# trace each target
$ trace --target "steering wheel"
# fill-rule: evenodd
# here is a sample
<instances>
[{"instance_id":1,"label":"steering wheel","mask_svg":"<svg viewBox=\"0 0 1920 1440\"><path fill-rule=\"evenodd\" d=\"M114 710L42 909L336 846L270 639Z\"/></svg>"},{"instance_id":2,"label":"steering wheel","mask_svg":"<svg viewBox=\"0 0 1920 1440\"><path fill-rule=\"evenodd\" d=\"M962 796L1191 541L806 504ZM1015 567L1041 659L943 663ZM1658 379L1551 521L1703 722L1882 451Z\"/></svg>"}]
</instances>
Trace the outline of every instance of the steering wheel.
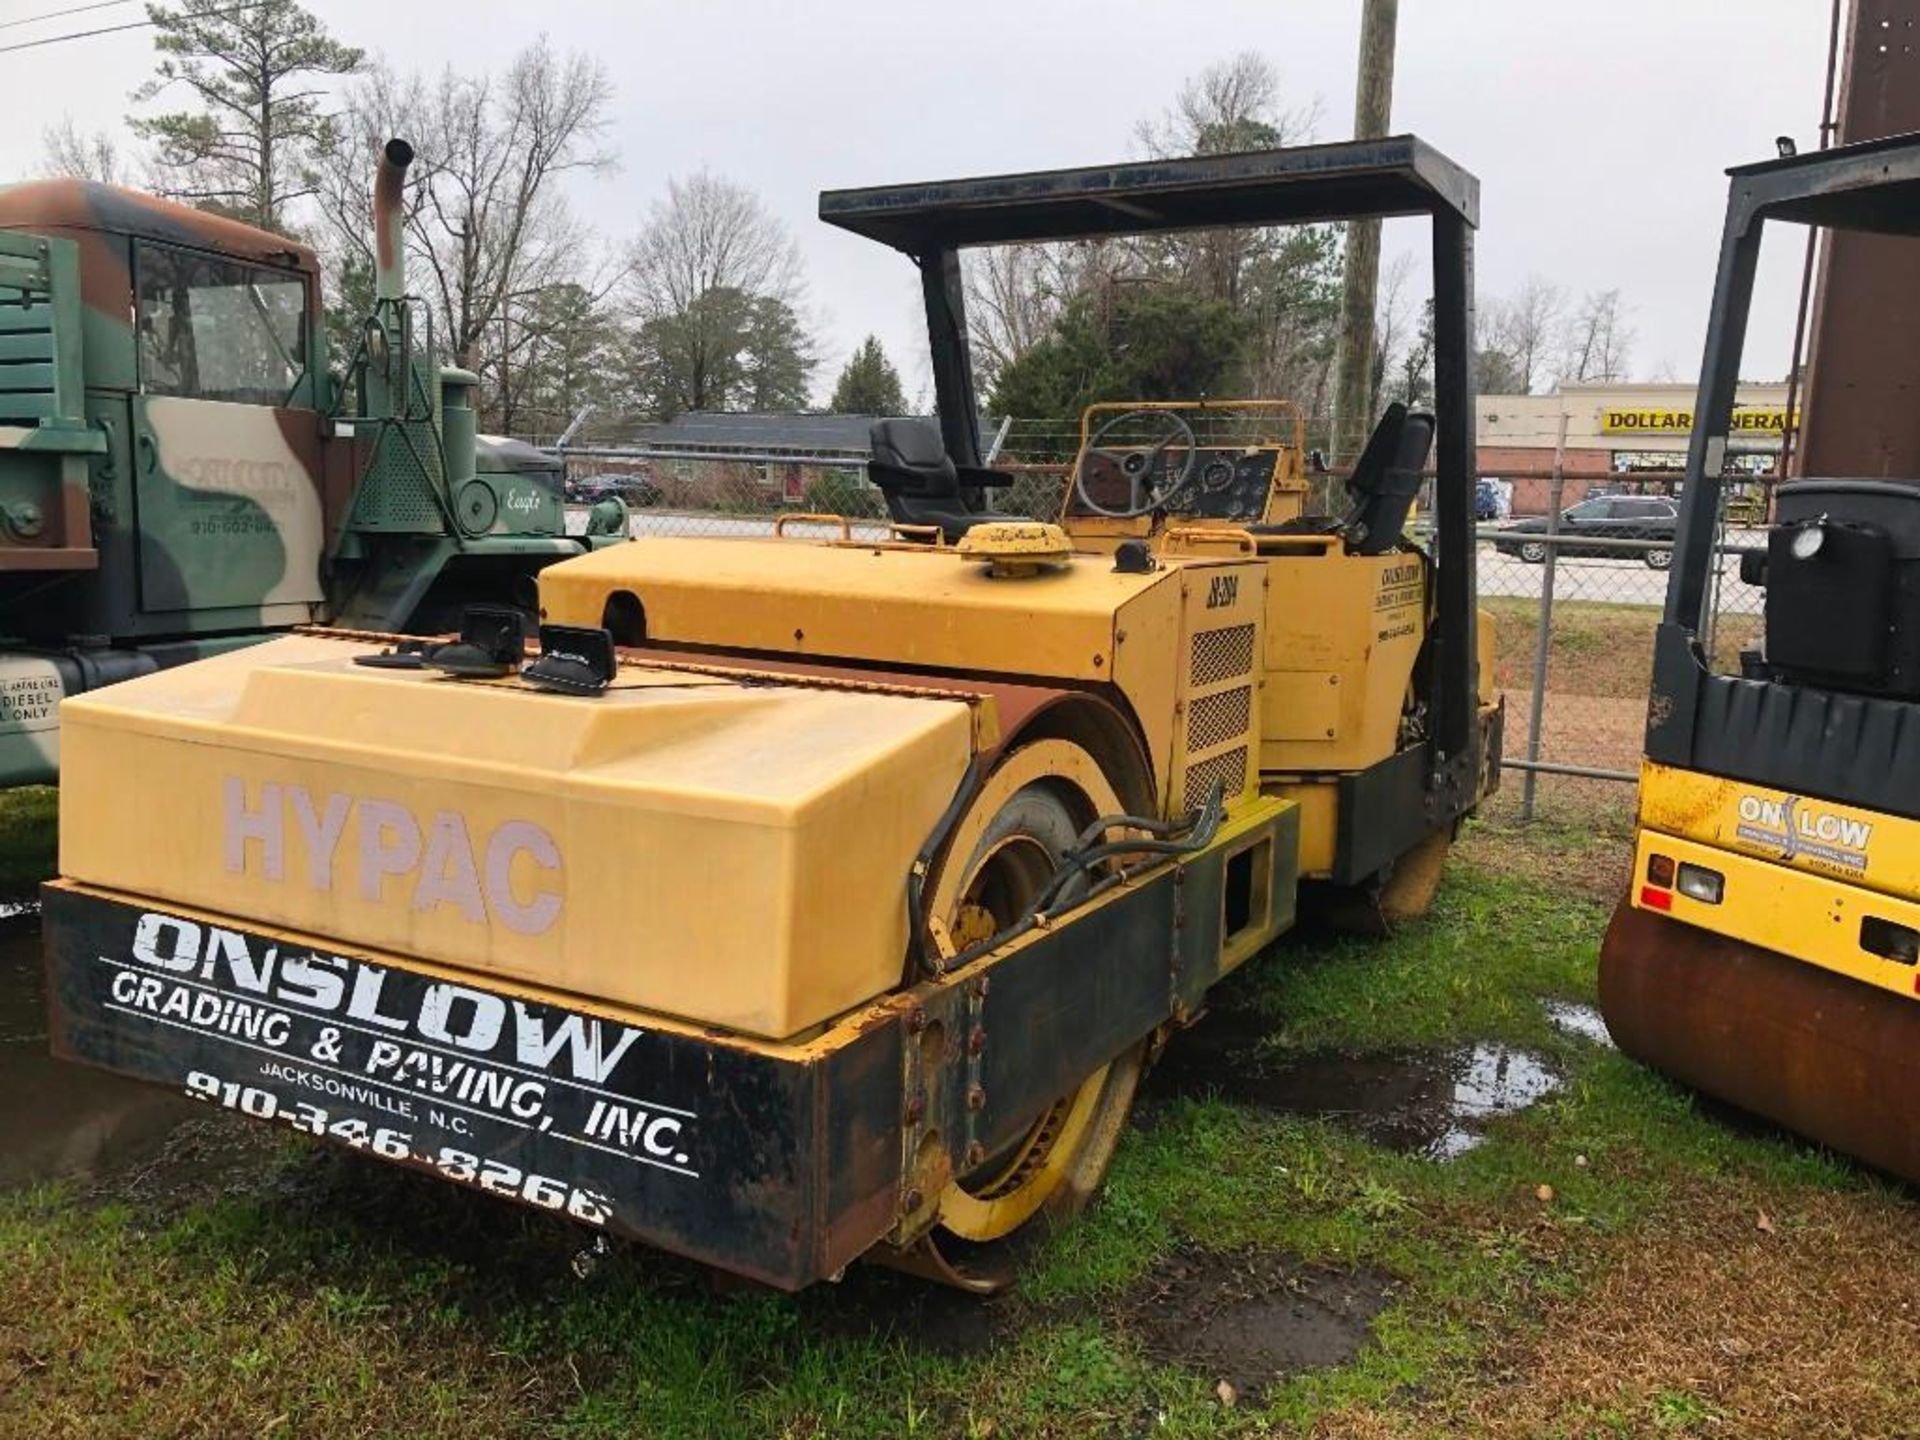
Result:
<instances>
[{"instance_id":1,"label":"steering wheel","mask_svg":"<svg viewBox=\"0 0 1920 1440\"><path fill-rule=\"evenodd\" d=\"M1194 479L1199 452L1192 427L1174 410L1129 410L1111 416L1093 432L1083 450L1075 475L1074 488L1080 503L1097 515L1117 519L1137 518L1168 506ZM1087 490L1088 460L1099 455L1127 477L1132 504L1126 509L1110 508L1095 500ZM1112 451L1101 448L1108 434L1130 422L1139 422L1163 435L1147 448ZM1177 476L1142 486L1143 479L1153 474L1166 451L1178 443L1184 445L1187 457Z\"/></svg>"}]
</instances>

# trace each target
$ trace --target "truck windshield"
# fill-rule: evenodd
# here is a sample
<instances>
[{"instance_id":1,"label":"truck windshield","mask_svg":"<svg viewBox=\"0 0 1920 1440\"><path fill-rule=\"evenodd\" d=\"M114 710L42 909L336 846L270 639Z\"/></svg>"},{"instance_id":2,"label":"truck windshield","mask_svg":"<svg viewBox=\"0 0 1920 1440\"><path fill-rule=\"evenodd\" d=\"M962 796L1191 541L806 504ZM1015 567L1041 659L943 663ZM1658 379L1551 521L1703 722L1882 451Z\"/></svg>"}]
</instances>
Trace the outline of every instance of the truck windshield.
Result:
<instances>
[{"instance_id":1,"label":"truck windshield","mask_svg":"<svg viewBox=\"0 0 1920 1440\"><path fill-rule=\"evenodd\" d=\"M145 393L277 406L286 404L304 376L306 305L305 281L301 276L158 245L141 244L137 261L137 316L142 385Z\"/></svg>"}]
</instances>

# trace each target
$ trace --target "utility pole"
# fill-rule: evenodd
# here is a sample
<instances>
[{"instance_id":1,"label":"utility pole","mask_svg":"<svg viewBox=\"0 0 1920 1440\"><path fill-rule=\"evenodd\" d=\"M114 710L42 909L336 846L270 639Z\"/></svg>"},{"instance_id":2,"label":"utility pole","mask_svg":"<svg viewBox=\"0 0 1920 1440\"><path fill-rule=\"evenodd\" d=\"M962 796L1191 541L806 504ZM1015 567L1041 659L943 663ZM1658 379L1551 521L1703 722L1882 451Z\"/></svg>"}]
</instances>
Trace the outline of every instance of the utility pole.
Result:
<instances>
[{"instance_id":1,"label":"utility pole","mask_svg":"<svg viewBox=\"0 0 1920 1440\"><path fill-rule=\"evenodd\" d=\"M1331 448L1336 463L1352 463L1363 446L1370 423L1376 297L1380 252L1380 220L1349 220L1346 229L1345 266L1335 368L1336 375ZM1398 0L1363 0L1354 127L1355 140L1376 139L1389 133Z\"/></svg>"}]
</instances>

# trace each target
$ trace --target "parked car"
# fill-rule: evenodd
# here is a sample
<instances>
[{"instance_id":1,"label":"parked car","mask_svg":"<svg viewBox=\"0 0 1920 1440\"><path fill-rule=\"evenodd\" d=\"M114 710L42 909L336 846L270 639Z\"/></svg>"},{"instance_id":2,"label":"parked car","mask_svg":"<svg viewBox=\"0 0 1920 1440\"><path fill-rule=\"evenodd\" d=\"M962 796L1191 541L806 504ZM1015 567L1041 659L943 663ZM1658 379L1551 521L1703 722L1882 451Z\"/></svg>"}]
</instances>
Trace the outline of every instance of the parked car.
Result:
<instances>
[{"instance_id":1,"label":"parked car","mask_svg":"<svg viewBox=\"0 0 1920 1440\"><path fill-rule=\"evenodd\" d=\"M1678 514L1677 501L1665 496L1612 495L1588 498L1562 512L1559 533L1570 542L1561 549L1561 559L1622 558L1640 560L1655 571L1670 567ZM1547 553L1548 518L1536 516L1504 527L1494 541L1496 551L1533 563L1543 562Z\"/></svg>"},{"instance_id":2,"label":"parked car","mask_svg":"<svg viewBox=\"0 0 1920 1440\"><path fill-rule=\"evenodd\" d=\"M656 506L662 502L662 492L651 480L636 474L598 474L568 479L566 489L568 503L590 505L607 498L618 498L635 508Z\"/></svg>"},{"instance_id":3,"label":"parked car","mask_svg":"<svg viewBox=\"0 0 1920 1440\"><path fill-rule=\"evenodd\" d=\"M1475 496L1475 517L1477 523L1489 523L1504 518L1509 511L1509 494L1511 487L1504 482L1493 478L1483 477L1477 480Z\"/></svg>"}]
</instances>

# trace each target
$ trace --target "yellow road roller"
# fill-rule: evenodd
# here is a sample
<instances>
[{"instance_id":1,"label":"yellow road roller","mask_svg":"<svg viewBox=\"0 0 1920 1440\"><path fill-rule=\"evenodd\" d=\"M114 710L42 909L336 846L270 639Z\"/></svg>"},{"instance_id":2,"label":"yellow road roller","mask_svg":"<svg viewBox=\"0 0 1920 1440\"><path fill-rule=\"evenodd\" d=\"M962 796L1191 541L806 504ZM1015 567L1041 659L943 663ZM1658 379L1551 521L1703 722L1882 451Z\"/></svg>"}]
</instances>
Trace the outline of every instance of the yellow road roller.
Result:
<instances>
[{"instance_id":1,"label":"yellow road roller","mask_svg":"<svg viewBox=\"0 0 1920 1440\"><path fill-rule=\"evenodd\" d=\"M1712 665L1712 593L1736 580L1716 519L1757 256L1769 220L1909 239L1847 254L1893 264L1881 274L1904 281L1920 229L1920 137L1902 136L1736 168L1732 182L1665 613L1657 634L1633 877L1605 938L1600 963L1601 1009L1622 1050L1704 1091L1913 1181L1920 1181L1920 1126L1910 1101L1920 1077L1920 486L1910 467L1920 462L1903 354L1884 332L1901 308L1824 305L1809 409L1852 426L1840 448L1867 455L1878 473L1794 480L1779 486L1764 546L1738 556L1739 579L1765 588L1763 640L1725 674ZM1822 374L1844 351L1852 364Z\"/></svg>"},{"instance_id":2,"label":"yellow road roller","mask_svg":"<svg viewBox=\"0 0 1920 1440\"><path fill-rule=\"evenodd\" d=\"M755 539L642 538L542 572L537 645L511 612L472 608L457 638L434 642L316 630L117 686L65 707L60 877L43 896L56 1052L792 1290L872 1253L974 1289L999 1283L1009 1237L1075 1210L1100 1183L1145 1064L1220 978L1287 928L1309 880L1389 912L1420 907L1448 839L1497 775L1502 712L1486 685L1474 589L1470 288L1477 182L1419 140L1401 139L824 194L822 218L905 252L923 277L940 421L878 423L869 474L889 507L885 526L789 516ZM1008 477L982 464L957 254L964 245L1241 225L1315 223L1356 215L1425 215L1433 232L1437 403L1430 414L1389 406L1353 473L1341 514L1308 514L1301 419L1289 405L1211 401L1093 408L1055 520L995 513L988 498ZM1423 542L1408 527L1431 455L1435 524Z\"/></svg>"}]
</instances>

